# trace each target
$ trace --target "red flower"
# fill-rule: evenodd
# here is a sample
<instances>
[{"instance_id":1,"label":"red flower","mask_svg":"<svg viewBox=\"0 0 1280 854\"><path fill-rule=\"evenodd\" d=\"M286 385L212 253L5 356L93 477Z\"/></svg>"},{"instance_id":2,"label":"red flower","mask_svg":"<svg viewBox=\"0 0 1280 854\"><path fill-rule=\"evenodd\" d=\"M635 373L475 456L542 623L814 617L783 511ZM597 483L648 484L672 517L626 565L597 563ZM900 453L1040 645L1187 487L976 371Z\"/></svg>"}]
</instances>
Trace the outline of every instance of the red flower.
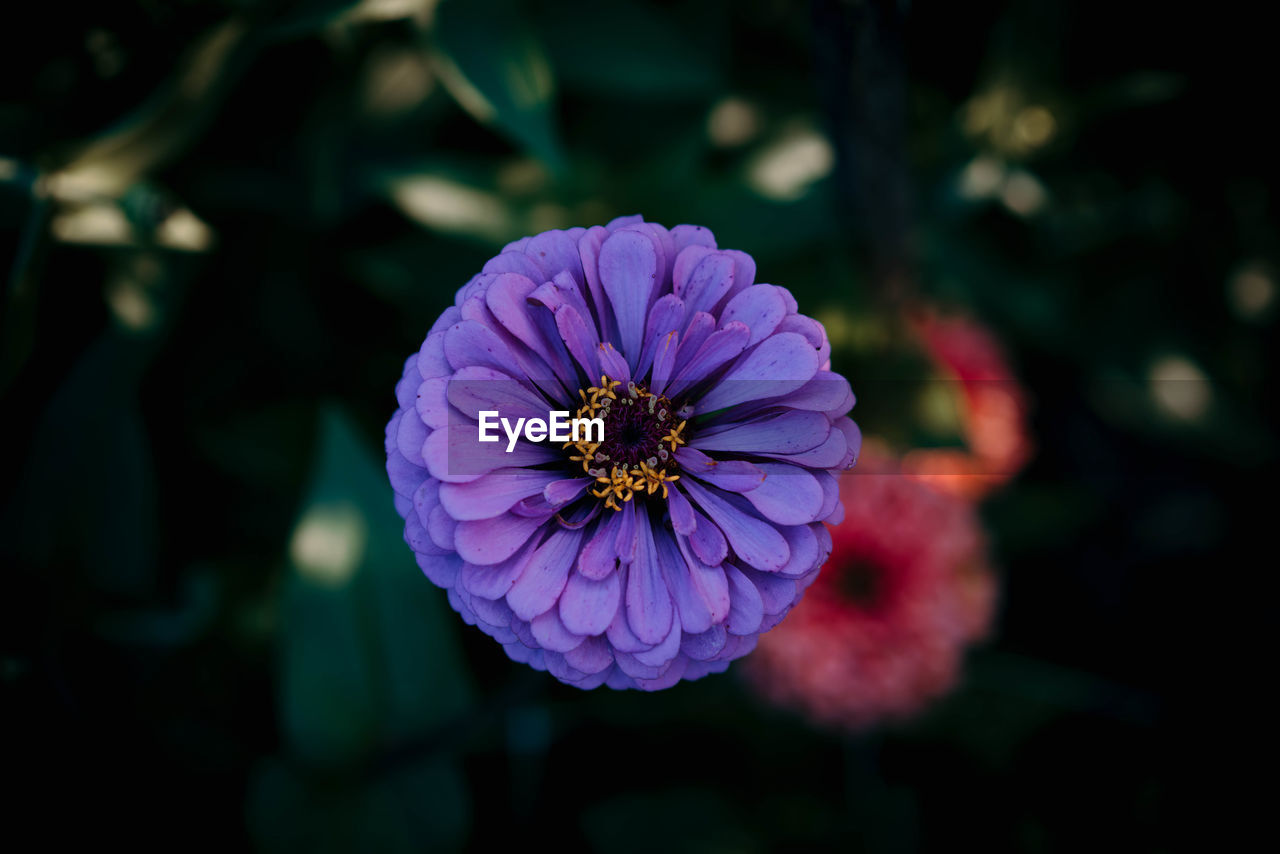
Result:
<instances>
[{"instance_id":1,"label":"red flower","mask_svg":"<svg viewBox=\"0 0 1280 854\"><path fill-rule=\"evenodd\" d=\"M983 498L1013 478L1031 457L1033 446L1027 422L1029 407L1026 392L1016 379L995 336L975 320L961 315L943 316L933 308L923 308L913 314L910 321L929 357L947 378L958 383L960 412L966 449L916 449L904 455L901 470L945 492L975 500Z\"/></svg>"},{"instance_id":2,"label":"red flower","mask_svg":"<svg viewBox=\"0 0 1280 854\"><path fill-rule=\"evenodd\" d=\"M801 710L818 723L856 730L881 722L907 718L955 686L966 647L989 631L996 594L995 580L986 560L982 530L971 505L900 474L865 453L856 474L844 475L840 489L846 518L832 529L833 553L802 602L773 632L761 637L756 653L747 660L747 675L759 692L777 704Z\"/></svg>"}]
</instances>

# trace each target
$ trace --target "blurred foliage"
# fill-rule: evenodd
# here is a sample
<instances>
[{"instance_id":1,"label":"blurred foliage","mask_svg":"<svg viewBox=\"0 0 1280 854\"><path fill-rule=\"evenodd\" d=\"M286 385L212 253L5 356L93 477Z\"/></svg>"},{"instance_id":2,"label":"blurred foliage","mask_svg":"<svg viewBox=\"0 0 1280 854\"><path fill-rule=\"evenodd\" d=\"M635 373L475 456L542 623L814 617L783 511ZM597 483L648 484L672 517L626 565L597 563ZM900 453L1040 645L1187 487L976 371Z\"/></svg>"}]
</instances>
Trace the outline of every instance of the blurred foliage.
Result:
<instances>
[{"instance_id":1,"label":"blurred foliage","mask_svg":"<svg viewBox=\"0 0 1280 854\"><path fill-rule=\"evenodd\" d=\"M578 3L567 0L138 0L83 9L21 4L0 31L0 389L4 447L0 561L7 571L0 648L4 766L19 793L16 814L56 842L81 835L172 847L195 831L203 844L267 850L478 850L545 837L574 848L950 850L958 837L1001 849L1072 852L1106 839L1131 851L1182 848L1199 733L1225 741L1249 731L1257 681L1234 650L1264 649L1275 600L1214 581L1257 565L1250 548L1274 504L1257 489L1276 468L1277 140L1261 128L1270 31L1224 10L1184 17L1157 6L1018 0L972 4L750 0ZM636 211L659 223L698 222L756 258L762 279L785 285L830 331L834 364L854 382L861 426L906 448L956 443L947 419L917 417L930 370L896 318L904 294L969 309L1003 336L1035 401L1036 461L1016 485L983 507L1005 578L1004 615L991 647L972 656L967 684L917 723L851 742L760 706L732 674L649 696L577 693L519 665L458 621L403 548L381 465L381 433L403 361L453 294L503 242L542 229L599 223ZM1230 726L1207 723L1224 696L1233 696Z\"/></svg>"}]
</instances>

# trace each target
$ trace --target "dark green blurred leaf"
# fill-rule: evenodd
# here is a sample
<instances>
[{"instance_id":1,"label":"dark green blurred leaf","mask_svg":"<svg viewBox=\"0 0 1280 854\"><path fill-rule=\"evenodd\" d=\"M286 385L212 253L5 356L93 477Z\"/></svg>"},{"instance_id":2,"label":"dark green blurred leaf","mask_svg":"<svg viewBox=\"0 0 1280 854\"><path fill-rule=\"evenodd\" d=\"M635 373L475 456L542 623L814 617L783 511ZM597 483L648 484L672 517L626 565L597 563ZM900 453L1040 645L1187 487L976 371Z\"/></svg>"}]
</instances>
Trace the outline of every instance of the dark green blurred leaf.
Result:
<instances>
[{"instance_id":1,"label":"dark green blurred leaf","mask_svg":"<svg viewBox=\"0 0 1280 854\"><path fill-rule=\"evenodd\" d=\"M52 180L54 195L78 199L96 195L113 196L123 194L132 184L180 153L211 123L236 77L245 69L253 49L246 38L249 29L243 20L234 17L209 30L191 50L173 73L142 106L83 147Z\"/></svg>"},{"instance_id":2,"label":"dark green blurred leaf","mask_svg":"<svg viewBox=\"0 0 1280 854\"><path fill-rule=\"evenodd\" d=\"M248 824L260 850L271 852L303 852L319 854L359 851L394 852L448 851L460 849L470 812L455 769L445 762L423 762L373 782L355 778L316 780L275 759L262 763L251 785Z\"/></svg>"},{"instance_id":3,"label":"dark green blurred leaf","mask_svg":"<svg viewBox=\"0 0 1280 854\"><path fill-rule=\"evenodd\" d=\"M514 141L558 171L565 163L553 117L555 82L551 66L543 47L515 5L507 0L445 0L437 11L435 41L443 56L441 75L444 84L461 106L482 122L494 125Z\"/></svg>"},{"instance_id":4,"label":"dark green blurred leaf","mask_svg":"<svg viewBox=\"0 0 1280 854\"><path fill-rule=\"evenodd\" d=\"M283 40L308 36L332 24L351 8L358 5L359 0L296 0L281 4L283 8L272 17L266 27L266 35L271 38Z\"/></svg>"},{"instance_id":5,"label":"dark green blurred leaf","mask_svg":"<svg viewBox=\"0 0 1280 854\"><path fill-rule=\"evenodd\" d=\"M549 48L556 67L568 86L612 97L627 96L673 100L709 98L720 89L718 61L713 40L699 32L696 39L682 28L680 20L655 7L631 2L611 2L598 4L560 3L553 5L536 22Z\"/></svg>"},{"instance_id":6,"label":"dark green blurred leaf","mask_svg":"<svg viewBox=\"0 0 1280 854\"><path fill-rule=\"evenodd\" d=\"M1 531L5 550L36 566L47 565L57 557L76 561L96 588L116 595L146 596L155 580L157 524L154 473L150 446L137 406L137 383L151 352L147 340L111 328L92 344L67 376L43 416L5 523Z\"/></svg>"},{"instance_id":7,"label":"dark green blurred leaf","mask_svg":"<svg viewBox=\"0 0 1280 854\"><path fill-rule=\"evenodd\" d=\"M673 789L658 792L626 795L607 800L587 809L583 817L584 831L594 850L619 854L661 851L676 854L680 852L749 852L763 850L763 846L753 838L729 803L714 791L699 789Z\"/></svg>"},{"instance_id":8,"label":"dark green blurred leaf","mask_svg":"<svg viewBox=\"0 0 1280 854\"><path fill-rule=\"evenodd\" d=\"M294 566L285 594L284 613L282 716L290 746L298 756L323 765L352 763L368 757L377 744L393 743L425 731L465 709L470 693L449 618L438 591L423 578L402 538L402 525L394 511L386 477L343 415L331 408L322 411L314 479L289 548Z\"/></svg>"},{"instance_id":9,"label":"dark green blurred leaf","mask_svg":"<svg viewBox=\"0 0 1280 854\"><path fill-rule=\"evenodd\" d=\"M290 753L302 762L298 771L274 759L262 766L249 803L250 822L259 844L271 851L343 851L358 847L395 851L458 846L468 826L468 795L453 758L447 754L413 753L446 723L457 720L470 701L471 690L441 592L423 578L402 538L402 525L393 508L391 490L381 467L345 417L331 406L322 410L313 480L290 544L293 569L287 582L283 608L281 719ZM395 763L377 763L379 756L395 756Z\"/></svg>"}]
</instances>

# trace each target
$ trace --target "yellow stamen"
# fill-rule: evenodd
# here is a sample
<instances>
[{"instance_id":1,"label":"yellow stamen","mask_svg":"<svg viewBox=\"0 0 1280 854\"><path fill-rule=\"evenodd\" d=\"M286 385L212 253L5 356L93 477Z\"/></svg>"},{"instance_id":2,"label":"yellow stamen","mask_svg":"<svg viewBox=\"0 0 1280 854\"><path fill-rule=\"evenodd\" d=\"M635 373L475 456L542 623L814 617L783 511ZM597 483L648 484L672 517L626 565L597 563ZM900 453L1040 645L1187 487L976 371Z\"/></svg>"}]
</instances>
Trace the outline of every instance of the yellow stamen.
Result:
<instances>
[{"instance_id":1,"label":"yellow stamen","mask_svg":"<svg viewBox=\"0 0 1280 854\"><path fill-rule=\"evenodd\" d=\"M685 444L685 439L680 435L687 423L686 421L681 421L679 425L674 428L670 429L667 435L663 437L661 441L670 443L672 452L676 450L679 445Z\"/></svg>"}]
</instances>

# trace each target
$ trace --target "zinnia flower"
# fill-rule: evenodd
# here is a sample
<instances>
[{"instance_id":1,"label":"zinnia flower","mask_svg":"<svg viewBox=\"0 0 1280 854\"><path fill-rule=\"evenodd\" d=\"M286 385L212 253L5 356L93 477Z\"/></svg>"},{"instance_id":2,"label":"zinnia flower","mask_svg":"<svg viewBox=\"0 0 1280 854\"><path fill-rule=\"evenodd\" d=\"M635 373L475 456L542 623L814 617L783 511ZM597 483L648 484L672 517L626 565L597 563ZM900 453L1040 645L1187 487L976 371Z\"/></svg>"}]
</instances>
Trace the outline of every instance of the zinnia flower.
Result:
<instances>
[{"instance_id":1,"label":"zinnia flower","mask_svg":"<svg viewBox=\"0 0 1280 854\"><path fill-rule=\"evenodd\" d=\"M888 463L874 459L869 449L856 472L841 479L844 520L832 528L832 557L789 619L763 639L746 667L748 678L763 696L775 703L804 712L817 723L857 731L878 723L908 718L955 686L966 646L987 633L993 612L996 581L986 561L981 528L970 504L900 474Z\"/></svg>"},{"instance_id":2,"label":"zinnia flower","mask_svg":"<svg viewBox=\"0 0 1280 854\"><path fill-rule=\"evenodd\" d=\"M785 616L830 553L830 538L821 522L839 512L838 472L853 464L861 436L847 415L855 399L846 380L828 370L829 345L821 324L801 314L785 288L754 283L755 263L742 251L718 250L710 230L688 224L667 229L636 216L617 219L605 226L545 232L507 245L462 289L406 364L397 391L399 408L386 427L388 470L409 543L429 580L445 589L457 613L501 643L511 657L580 687L659 689L724 669ZM478 442L482 411L510 419L546 419L553 410L603 422L603 436L588 431L569 442L536 441L538 436Z\"/></svg>"},{"instance_id":3,"label":"zinnia flower","mask_svg":"<svg viewBox=\"0 0 1280 854\"><path fill-rule=\"evenodd\" d=\"M944 376L957 384L963 434L968 449L917 449L906 454L902 462L903 471L943 491L971 499L982 499L1009 481L1021 470L1032 454L1033 446L1028 425L1029 404L1026 393L1016 378L996 337L976 320L960 314L944 315L930 306L915 310L910 321L925 351Z\"/></svg>"}]
</instances>

